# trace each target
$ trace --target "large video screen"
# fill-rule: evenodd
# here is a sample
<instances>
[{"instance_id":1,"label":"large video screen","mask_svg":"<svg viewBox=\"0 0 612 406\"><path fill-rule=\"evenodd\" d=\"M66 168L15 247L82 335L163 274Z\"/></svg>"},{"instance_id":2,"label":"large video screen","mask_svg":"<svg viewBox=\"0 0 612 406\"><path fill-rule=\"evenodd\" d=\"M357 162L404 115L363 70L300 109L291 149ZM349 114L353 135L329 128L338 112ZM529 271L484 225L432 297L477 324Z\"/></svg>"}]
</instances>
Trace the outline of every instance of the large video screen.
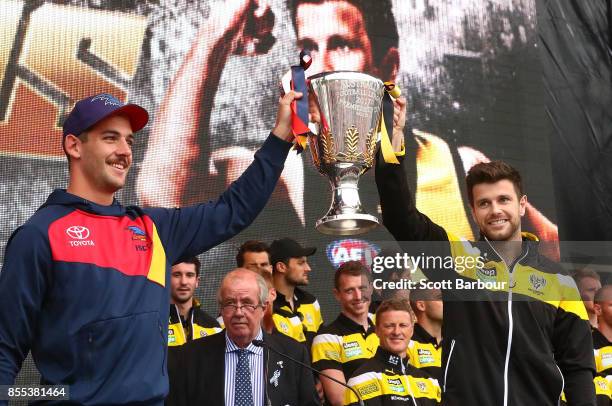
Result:
<instances>
[{"instance_id":1,"label":"large video screen","mask_svg":"<svg viewBox=\"0 0 612 406\"><path fill-rule=\"evenodd\" d=\"M306 74L338 70L362 71L399 85L408 101L408 123L405 130L407 170L418 209L455 234L470 239L479 237L467 203L464 176L474 163L503 158L525 174L524 185L530 203L522 227L547 239L556 239L556 217L536 29L535 5L533 0L465 0L323 1L272 0L268 2L224 1L154 2L131 0L64 1L37 2L4 0L0 6L0 167L0 249L2 253L12 231L29 218L55 188L66 188L69 170L61 147L62 121L76 100L101 91L145 107L151 114L150 124L135 137L134 164L126 187L116 195L123 204L172 207L215 199L244 169L273 126L278 103L280 77L298 61L300 49L309 49L314 62ZM237 247L248 239L272 240L289 236L308 246L316 246L308 290L318 297L327 322L339 311L331 292L334 267L344 260L369 258L393 238L383 227L351 239L319 234L313 224L327 212L332 198L328 181L317 172L308 149L301 154L291 153L274 196L256 222L240 235L201 256L205 276L197 292L208 310L215 314L214 293L223 274L233 267ZM360 179L360 196L367 211L381 218L372 169Z\"/></svg>"}]
</instances>

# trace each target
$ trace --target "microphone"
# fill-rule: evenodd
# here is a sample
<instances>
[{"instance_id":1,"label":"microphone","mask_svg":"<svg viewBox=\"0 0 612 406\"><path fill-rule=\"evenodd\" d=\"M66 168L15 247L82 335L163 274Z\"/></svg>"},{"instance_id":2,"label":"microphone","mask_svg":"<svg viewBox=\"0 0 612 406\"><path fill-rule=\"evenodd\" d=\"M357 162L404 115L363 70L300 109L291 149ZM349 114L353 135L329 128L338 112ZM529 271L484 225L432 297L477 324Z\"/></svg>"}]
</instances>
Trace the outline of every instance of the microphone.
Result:
<instances>
[{"instance_id":1,"label":"microphone","mask_svg":"<svg viewBox=\"0 0 612 406\"><path fill-rule=\"evenodd\" d=\"M252 344L258 347L266 348L285 358L290 360L316 373L321 376L323 376L332 381L339 384L352 391L356 396L358 400L360 406L364 406L363 400L357 391L353 388L335 378L332 377L286 354L279 351L262 340L253 340Z\"/></svg>"}]
</instances>

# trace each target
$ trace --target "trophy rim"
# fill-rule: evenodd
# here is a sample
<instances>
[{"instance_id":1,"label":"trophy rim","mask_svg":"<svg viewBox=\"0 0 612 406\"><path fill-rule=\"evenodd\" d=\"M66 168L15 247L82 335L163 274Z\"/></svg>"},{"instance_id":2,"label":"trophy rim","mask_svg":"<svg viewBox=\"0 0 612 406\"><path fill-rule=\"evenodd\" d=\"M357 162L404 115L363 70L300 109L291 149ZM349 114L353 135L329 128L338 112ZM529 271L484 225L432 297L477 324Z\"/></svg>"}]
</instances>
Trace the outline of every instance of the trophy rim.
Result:
<instances>
[{"instance_id":1,"label":"trophy rim","mask_svg":"<svg viewBox=\"0 0 612 406\"><path fill-rule=\"evenodd\" d=\"M367 73L357 71L345 70L341 70L337 71L327 71L318 73L314 75L308 77L308 80L317 79L336 74L348 73L353 74L367 78L373 79L377 81L380 81L381 85L383 83L382 79Z\"/></svg>"}]
</instances>

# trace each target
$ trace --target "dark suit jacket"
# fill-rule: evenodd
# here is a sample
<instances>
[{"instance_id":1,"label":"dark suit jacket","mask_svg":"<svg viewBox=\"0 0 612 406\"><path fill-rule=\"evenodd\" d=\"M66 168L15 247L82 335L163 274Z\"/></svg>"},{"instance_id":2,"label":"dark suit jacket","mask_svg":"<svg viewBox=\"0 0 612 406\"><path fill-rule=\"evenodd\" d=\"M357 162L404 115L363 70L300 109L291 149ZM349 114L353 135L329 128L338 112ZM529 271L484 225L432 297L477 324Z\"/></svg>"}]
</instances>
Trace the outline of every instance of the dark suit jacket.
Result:
<instances>
[{"instance_id":1,"label":"dark suit jacket","mask_svg":"<svg viewBox=\"0 0 612 406\"><path fill-rule=\"evenodd\" d=\"M185 345L169 348L168 361L168 368L170 383L170 392L166 401L169 406L218 405L224 405L225 347L225 333L223 332L193 341ZM266 381L266 394L264 405L279 406L305 406L318 405L312 372L264 347L264 365L267 365ZM264 333L264 341L273 348L309 365L310 361L305 347L287 337L280 335L272 336Z\"/></svg>"}]
</instances>

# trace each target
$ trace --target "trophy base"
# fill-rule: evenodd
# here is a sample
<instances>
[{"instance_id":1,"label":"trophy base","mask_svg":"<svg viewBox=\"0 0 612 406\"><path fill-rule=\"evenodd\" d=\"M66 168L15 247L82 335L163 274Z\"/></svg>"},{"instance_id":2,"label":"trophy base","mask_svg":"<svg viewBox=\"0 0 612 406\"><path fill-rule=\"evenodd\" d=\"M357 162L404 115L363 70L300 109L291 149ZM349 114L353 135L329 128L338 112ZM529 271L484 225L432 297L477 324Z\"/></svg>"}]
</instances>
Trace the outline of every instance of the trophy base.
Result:
<instances>
[{"instance_id":1,"label":"trophy base","mask_svg":"<svg viewBox=\"0 0 612 406\"><path fill-rule=\"evenodd\" d=\"M317 221L315 227L318 231L324 234L346 236L362 234L367 232L375 228L379 225L378 219L374 216L367 214L340 214L325 216Z\"/></svg>"}]
</instances>

